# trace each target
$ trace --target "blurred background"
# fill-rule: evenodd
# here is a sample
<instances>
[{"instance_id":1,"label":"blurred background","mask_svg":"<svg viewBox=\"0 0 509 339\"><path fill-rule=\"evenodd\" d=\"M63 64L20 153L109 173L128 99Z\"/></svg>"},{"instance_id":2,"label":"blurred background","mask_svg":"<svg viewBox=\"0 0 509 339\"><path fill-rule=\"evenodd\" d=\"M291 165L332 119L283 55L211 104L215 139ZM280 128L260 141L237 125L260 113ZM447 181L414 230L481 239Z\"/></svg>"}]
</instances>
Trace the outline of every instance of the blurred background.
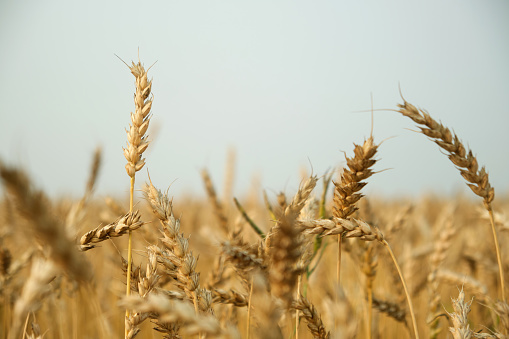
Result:
<instances>
[{"instance_id":1,"label":"blurred background","mask_svg":"<svg viewBox=\"0 0 509 339\"><path fill-rule=\"evenodd\" d=\"M371 130L371 95L373 99L375 142L385 141L379 149L376 171L365 190L367 194L382 196L414 196L429 192L454 194L468 189L456 169L434 144L415 132L414 122L392 111L401 101L399 86L406 100L429 111L432 116L454 130L488 170L497 195L509 190L509 133L509 3L505 1L342 1L145 1L4 1L0 2L0 116L0 160L26 169L40 187L54 197L83 193L95 147L103 147L104 161L98 184L98 195L128 193L129 183L121 147L125 145L130 113L133 109L134 77L114 53L129 63L139 57L147 68L157 61L148 73L153 79L154 102L150 133L153 143L145 153L148 170L155 185L162 188L172 184L171 194L205 194L199 172L207 167L218 188L222 186L229 151L236 153L235 196L244 195L255 180L269 192L296 190L303 170L319 175L344 165L344 153L353 154L353 143L362 144ZM138 185L148 178L145 168L137 178Z\"/></svg>"}]
</instances>

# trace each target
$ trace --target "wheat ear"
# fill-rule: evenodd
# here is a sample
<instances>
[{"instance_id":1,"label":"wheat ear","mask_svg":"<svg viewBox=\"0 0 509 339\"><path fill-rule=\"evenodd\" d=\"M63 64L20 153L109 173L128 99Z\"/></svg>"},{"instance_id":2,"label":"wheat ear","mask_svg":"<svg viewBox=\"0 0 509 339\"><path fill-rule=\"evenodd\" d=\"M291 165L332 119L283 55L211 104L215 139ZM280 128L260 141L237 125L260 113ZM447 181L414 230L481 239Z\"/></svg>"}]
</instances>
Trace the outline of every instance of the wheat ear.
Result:
<instances>
[{"instance_id":1,"label":"wheat ear","mask_svg":"<svg viewBox=\"0 0 509 339\"><path fill-rule=\"evenodd\" d=\"M448 313L451 318L453 323L453 327L448 328L452 334L454 339L468 339L473 337L473 333L469 326L467 317L470 310L470 306L472 301L468 302L465 302L465 294L461 288L457 299L452 299L454 311L453 313Z\"/></svg>"},{"instance_id":2,"label":"wheat ear","mask_svg":"<svg viewBox=\"0 0 509 339\"><path fill-rule=\"evenodd\" d=\"M208 171L204 168L201 172L201 174L205 187L209 199L213 206L214 210L214 214L215 214L220 225L223 231L227 234L229 233L228 224L228 219L223 204L220 202Z\"/></svg>"},{"instance_id":3,"label":"wheat ear","mask_svg":"<svg viewBox=\"0 0 509 339\"><path fill-rule=\"evenodd\" d=\"M496 312L500 319L501 326L506 334L509 332L509 306L506 302L502 301L497 301L493 306L495 312Z\"/></svg>"},{"instance_id":4,"label":"wheat ear","mask_svg":"<svg viewBox=\"0 0 509 339\"><path fill-rule=\"evenodd\" d=\"M404 324L407 326L406 317L406 310L401 307L400 304L381 299L376 297L377 296L372 296L372 307L380 312L384 313L395 320Z\"/></svg>"},{"instance_id":5,"label":"wheat ear","mask_svg":"<svg viewBox=\"0 0 509 339\"><path fill-rule=\"evenodd\" d=\"M52 261L40 258L39 258L33 262L30 274L24 285L22 293L20 297L16 302L14 308L14 315L13 324L8 339L18 339L21 329L24 320L30 312L34 312L42 306L42 301L51 293L52 289L49 284L55 277L59 273L57 268Z\"/></svg>"},{"instance_id":6,"label":"wheat ear","mask_svg":"<svg viewBox=\"0 0 509 339\"><path fill-rule=\"evenodd\" d=\"M213 297L213 301L216 303L229 304L233 305L237 307L248 307L248 301L249 295L242 294L235 290L231 289L227 291L220 289L213 289L212 291Z\"/></svg>"},{"instance_id":7,"label":"wheat ear","mask_svg":"<svg viewBox=\"0 0 509 339\"><path fill-rule=\"evenodd\" d=\"M157 273L157 257L156 253L148 248L148 259L147 268L143 274L138 274L137 289L138 294L141 298L146 299L151 292L156 288L156 285L160 277ZM134 312L134 313L129 315L129 316L125 321L125 325L128 331L128 338L131 339L135 337L139 332L140 330L138 326L146 319L151 315L147 313Z\"/></svg>"},{"instance_id":8,"label":"wheat ear","mask_svg":"<svg viewBox=\"0 0 509 339\"><path fill-rule=\"evenodd\" d=\"M494 188L490 186L488 174L484 166L480 169L476 158L473 154L471 150L467 150L456 134L452 132L446 127L432 118L426 111L417 108L403 99L404 103L399 105L398 112L414 121L418 125L422 133L428 137L433 141L441 148L447 152L450 160L459 170L462 176L467 182L467 184L474 193L482 198L484 206L489 213L499 269L502 299L505 300L505 286L503 274L503 269L497 233L495 227L493 212L491 204L494 198Z\"/></svg>"},{"instance_id":9,"label":"wheat ear","mask_svg":"<svg viewBox=\"0 0 509 339\"><path fill-rule=\"evenodd\" d=\"M152 99L150 96L151 92L152 82L148 80L148 70L146 70L139 60L136 65L133 61L131 66L127 65L136 79L136 89L134 97L135 107L135 112L131 114L131 122L129 131L126 131L128 140L127 147L123 149L124 155L127 161L125 168L130 179L130 213L133 213L133 207L135 176L136 172L142 169L145 163L145 160L142 155L149 145L146 135L150 119L150 112L152 105ZM128 250L128 269L127 278L126 295L130 295L131 278L132 246L132 231L129 229ZM126 317L129 317L129 310L126 310ZM125 336L127 337L128 333L126 326Z\"/></svg>"},{"instance_id":10,"label":"wheat ear","mask_svg":"<svg viewBox=\"0 0 509 339\"><path fill-rule=\"evenodd\" d=\"M32 322L31 325L31 333L27 333L26 339L43 339L43 335L41 333L40 326L36 323Z\"/></svg>"},{"instance_id":11,"label":"wheat ear","mask_svg":"<svg viewBox=\"0 0 509 339\"><path fill-rule=\"evenodd\" d=\"M173 214L171 201L168 196L157 189L150 183L145 186L143 190L147 201L151 206L154 213L160 221L163 228L161 232L163 236L161 239L164 249L156 251L158 262L168 262L172 266L164 265L168 268L173 269L173 274L176 280L177 286L185 292L187 296L194 304L196 313L200 311L204 313L210 313L212 310L212 296L210 292L200 286L199 275L196 271L197 259L189 248L189 242L180 231L180 220L175 218ZM152 245L151 249L156 249Z\"/></svg>"},{"instance_id":12,"label":"wheat ear","mask_svg":"<svg viewBox=\"0 0 509 339\"><path fill-rule=\"evenodd\" d=\"M90 169L89 177L87 183L85 192L81 199L76 203L73 206L68 213L66 219L66 228L70 237L75 237L79 231L79 227L85 214L84 211L88 203L92 196L94 189L96 185L102 160L102 151L100 147L97 147L94 153L92 165Z\"/></svg>"},{"instance_id":13,"label":"wheat ear","mask_svg":"<svg viewBox=\"0 0 509 339\"><path fill-rule=\"evenodd\" d=\"M273 237L270 246L271 268L269 272L269 278L273 294L282 299L288 309L293 298L293 292L295 288L299 274L298 262L303 252L303 240L301 236L301 230L297 220L300 213L309 197L317 182L317 177L311 176L303 183L289 205L279 214Z\"/></svg>"},{"instance_id":14,"label":"wheat ear","mask_svg":"<svg viewBox=\"0 0 509 339\"><path fill-rule=\"evenodd\" d=\"M3 182L7 191L11 196L19 213L32 224L32 230L51 250L50 255L54 262L60 265L64 270L75 278L80 281L89 281L93 274L90 265L85 259L82 253L78 251L72 240L68 238L62 221L54 216L52 212L52 207L46 195L41 191L32 188L31 184L28 178L22 171L15 169L5 167L0 161L0 178Z\"/></svg>"},{"instance_id":15,"label":"wheat ear","mask_svg":"<svg viewBox=\"0 0 509 339\"><path fill-rule=\"evenodd\" d=\"M472 293L478 301L486 303L489 299L488 294L488 288L476 279L470 276L459 274L455 272L449 270L443 269L439 269L436 273L436 279L441 282L451 285L456 286L462 286L462 289Z\"/></svg>"},{"instance_id":16,"label":"wheat ear","mask_svg":"<svg viewBox=\"0 0 509 339\"><path fill-rule=\"evenodd\" d=\"M330 332L326 331L321 318L313 304L310 303L309 300L302 296L299 297L299 298L292 302L292 308L296 309L301 311L308 324L308 327L314 338L319 339L326 339L330 338Z\"/></svg>"},{"instance_id":17,"label":"wheat ear","mask_svg":"<svg viewBox=\"0 0 509 339\"><path fill-rule=\"evenodd\" d=\"M374 138L371 136L365 140L362 146L354 144L354 153L356 155L352 158L346 157L347 166L343 171L340 182L334 182L335 188L333 202L333 216L337 218L346 219L350 217L358 208L356 204L363 196L359 191L367 184L364 180L370 177L373 173L371 167L377 162L374 158L377 151L378 145L374 144ZM339 233L338 238L337 278L337 283L340 284L341 254L341 245L342 235Z\"/></svg>"},{"instance_id":18,"label":"wheat ear","mask_svg":"<svg viewBox=\"0 0 509 339\"><path fill-rule=\"evenodd\" d=\"M147 201L163 227L161 240L165 248L163 251L157 251L158 256L157 261L169 261L175 268L174 276L177 282L177 286L184 291L189 299L193 301L195 312L197 316L202 312L207 313L212 313L212 296L210 292L200 286L199 275L196 271L197 259L190 250L188 241L180 231L180 220L175 218L173 214L171 201L168 196L155 188L150 181L150 185L146 184L143 190ZM199 338L202 339L204 333L199 332Z\"/></svg>"},{"instance_id":19,"label":"wheat ear","mask_svg":"<svg viewBox=\"0 0 509 339\"><path fill-rule=\"evenodd\" d=\"M170 300L161 294L150 294L145 298L134 296L127 297L121 302L127 307L134 309L140 313L151 313L162 323L178 323L182 324L182 330L189 335L200 335L198 334L210 335L211 337L222 338L228 337L228 332L233 330L229 328L223 329L216 317L208 313L197 314L189 303L177 300Z\"/></svg>"},{"instance_id":20,"label":"wheat ear","mask_svg":"<svg viewBox=\"0 0 509 339\"><path fill-rule=\"evenodd\" d=\"M144 223L140 219L138 211L133 212L135 213L129 213L117 219L116 221L104 226L100 226L84 234L80 239L80 248L83 252L91 249L95 247L92 243L98 243L109 239L112 237L119 237L133 230L140 228Z\"/></svg>"}]
</instances>

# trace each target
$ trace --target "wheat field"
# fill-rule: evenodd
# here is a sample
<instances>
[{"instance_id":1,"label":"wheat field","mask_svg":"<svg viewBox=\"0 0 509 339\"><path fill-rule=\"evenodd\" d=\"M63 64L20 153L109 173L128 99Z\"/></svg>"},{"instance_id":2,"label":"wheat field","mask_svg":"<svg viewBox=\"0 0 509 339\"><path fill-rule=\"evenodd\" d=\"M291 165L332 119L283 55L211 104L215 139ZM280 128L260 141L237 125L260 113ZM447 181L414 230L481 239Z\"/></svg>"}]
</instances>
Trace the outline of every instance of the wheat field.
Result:
<instances>
[{"instance_id":1,"label":"wheat field","mask_svg":"<svg viewBox=\"0 0 509 339\"><path fill-rule=\"evenodd\" d=\"M268 193L256 186L246 196L236 197L228 180L220 190L205 168L201 173L206 199L193 196L172 196L169 177L167 182L136 182L136 173L147 166L143 154L150 146L149 127L152 103L152 79L140 61L128 66L135 79L134 108L130 118L124 155L126 159L126 186L131 188L129 196L100 198L93 196L102 161L100 148L91 157L90 174L83 197L77 200L50 200L21 169L9 166L0 158L0 175L5 194L1 201L0 252L1 319L0 338L403 338L506 338L509 333L509 308L505 293L508 220L503 212L509 210L509 199L500 194L495 197L495 188L490 185L488 173L460 138L430 115L405 100L393 109L412 126L416 126L433 147L445 154L471 190L471 194L446 197L429 195L413 200L364 196L363 189L373 176L382 145L373 132L366 139L352 140L354 147L345 153L346 167L323 173L303 173L300 188L295 192ZM233 157L226 166L233 172ZM232 178L235 173L226 173L225 178Z\"/></svg>"}]
</instances>

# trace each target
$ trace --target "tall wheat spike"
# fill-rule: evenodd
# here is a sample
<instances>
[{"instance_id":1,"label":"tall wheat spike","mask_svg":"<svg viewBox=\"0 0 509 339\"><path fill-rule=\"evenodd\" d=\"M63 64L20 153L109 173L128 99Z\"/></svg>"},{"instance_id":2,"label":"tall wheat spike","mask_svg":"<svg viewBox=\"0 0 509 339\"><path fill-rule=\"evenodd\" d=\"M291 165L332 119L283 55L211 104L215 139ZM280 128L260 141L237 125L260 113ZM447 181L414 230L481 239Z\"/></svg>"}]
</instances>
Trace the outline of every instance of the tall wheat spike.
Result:
<instances>
[{"instance_id":1,"label":"tall wheat spike","mask_svg":"<svg viewBox=\"0 0 509 339\"><path fill-rule=\"evenodd\" d=\"M137 65L133 61L131 66L127 65L136 79L136 89L134 97L135 107L135 112L131 114L131 121L130 128L127 132L128 146L122 150L127 161L125 168L130 179L130 213L133 213L133 207L135 176L136 172L142 169L145 163L145 159L142 156L149 144L146 134L151 117L150 113L153 99L150 95L151 94L152 80L149 81L147 71L138 59ZM130 295L132 255L132 229L129 230L128 251L128 261L126 295ZM126 309L126 318L130 312ZM127 326L126 328L126 338L127 336Z\"/></svg>"}]
</instances>

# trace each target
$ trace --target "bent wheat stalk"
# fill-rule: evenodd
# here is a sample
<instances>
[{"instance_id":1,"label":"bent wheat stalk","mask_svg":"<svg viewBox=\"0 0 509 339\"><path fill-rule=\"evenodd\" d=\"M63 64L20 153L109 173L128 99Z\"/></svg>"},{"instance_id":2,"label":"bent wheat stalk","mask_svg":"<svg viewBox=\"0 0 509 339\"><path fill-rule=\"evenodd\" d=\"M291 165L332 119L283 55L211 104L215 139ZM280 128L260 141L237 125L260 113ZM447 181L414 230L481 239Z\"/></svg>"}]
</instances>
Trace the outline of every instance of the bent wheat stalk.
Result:
<instances>
[{"instance_id":1,"label":"bent wheat stalk","mask_svg":"<svg viewBox=\"0 0 509 339\"><path fill-rule=\"evenodd\" d=\"M409 305L409 309L411 316L413 326L414 330L414 334L416 339L419 339L419 337L416 320L412 302L411 301L407 286L402 274L401 270L397 262L393 252L391 248L386 240L383 240L382 243L385 246L389 253L394 263L400 277L407 299Z\"/></svg>"},{"instance_id":2,"label":"bent wheat stalk","mask_svg":"<svg viewBox=\"0 0 509 339\"><path fill-rule=\"evenodd\" d=\"M483 199L483 203L490 216L490 220L498 263L502 298L505 302L505 287L502 263L497 233L495 227L493 212L491 204L494 198L494 188L490 186L488 175L484 166L479 169L478 162L471 150L467 150L456 134L452 132L446 127L432 118L426 111L417 108L403 99L404 103L399 105L399 113L411 119L418 124L422 134L426 135L442 149L446 151L450 160L458 169L472 191Z\"/></svg>"},{"instance_id":3,"label":"bent wheat stalk","mask_svg":"<svg viewBox=\"0 0 509 339\"><path fill-rule=\"evenodd\" d=\"M366 241L372 241L376 240L385 246L390 255L397 270L405 292L413 325L415 338L418 339L419 337L415 315L412 303L405 280L392 250L389 244L385 239L383 233L375 226L370 225L363 221L351 218L352 219L341 219L333 217L332 220L323 219L317 220L299 220L297 224L306 230L302 231L306 234L315 234L324 236L333 235L339 235L343 238L359 238Z\"/></svg>"}]
</instances>

